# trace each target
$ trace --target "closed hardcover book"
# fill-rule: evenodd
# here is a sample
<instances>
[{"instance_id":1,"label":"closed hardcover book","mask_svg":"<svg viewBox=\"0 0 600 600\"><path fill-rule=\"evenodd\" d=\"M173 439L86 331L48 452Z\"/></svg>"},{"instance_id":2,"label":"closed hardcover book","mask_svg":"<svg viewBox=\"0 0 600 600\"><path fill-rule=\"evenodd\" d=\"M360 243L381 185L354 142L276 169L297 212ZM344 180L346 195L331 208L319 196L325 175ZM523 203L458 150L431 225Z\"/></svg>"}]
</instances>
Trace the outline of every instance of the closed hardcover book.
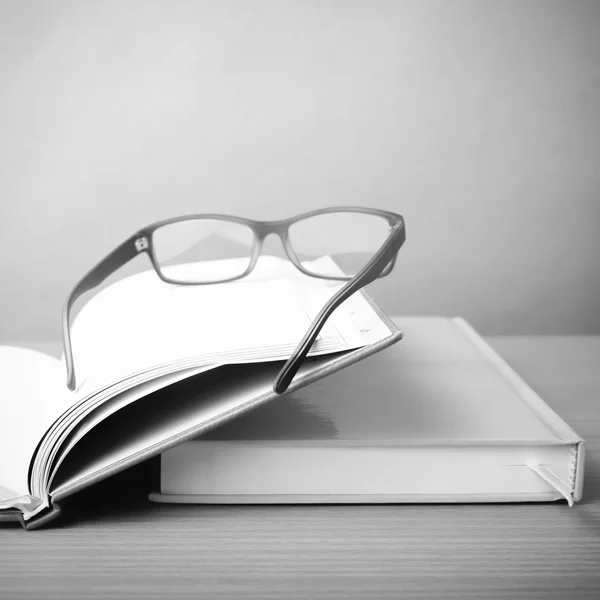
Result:
<instances>
[{"instance_id":1,"label":"closed hardcover book","mask_svg":"<svg viewBox=\"0 0 600 600\"><path fill-rule=\"evenodd\" d=\"M550 501L565 499L571 504L582 497L584 442L462 318L401 318L396 320L406 336L404 341L339 372L245 414L208 433L167 450L161 456L161 489L150 498L159 502L235 504L240 503L350 503Z\"/></svg>"}]
</instances>

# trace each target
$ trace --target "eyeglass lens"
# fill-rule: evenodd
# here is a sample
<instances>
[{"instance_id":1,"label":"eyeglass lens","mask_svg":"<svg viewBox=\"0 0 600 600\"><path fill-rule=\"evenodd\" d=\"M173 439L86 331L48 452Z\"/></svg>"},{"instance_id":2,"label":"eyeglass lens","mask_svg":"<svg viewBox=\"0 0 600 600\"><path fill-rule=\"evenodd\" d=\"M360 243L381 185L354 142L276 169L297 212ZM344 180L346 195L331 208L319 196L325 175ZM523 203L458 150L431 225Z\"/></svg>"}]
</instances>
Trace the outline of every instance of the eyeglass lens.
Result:
<instances>
[{"instance_id":1,"label":"eyeglass lens","mask_svg":"<svg viewBox=\"0 0 600 600\"><path fill-rule=\"evenodd\" d=\"M154 232L153 239L155 257L162 274L175 281L182 281L204 283L216 282L238 277L245 273L250 264L255 234L249 226L234 222L215 219L191 219L162 226ZM212 263L221 259L223 263Z\"/></svg>"},{"instance_id":2,"label":"eyeglass lens","mask_svg":"<svg viewBox=\"0 0 600 600\"><path fill-rule=\"evenodd\" d=\"M339 271L329 271L332 263L328 261L317 261L320 257L329 256L347 277L352 277L358 273L381 247L389 235L389 222L380 216L361 213L341 212L339 213L328 213L312 216L292 224L289 229L289 242L303 268L314 275L325 277L339 275Z\"/></svg>"}]
</instances>

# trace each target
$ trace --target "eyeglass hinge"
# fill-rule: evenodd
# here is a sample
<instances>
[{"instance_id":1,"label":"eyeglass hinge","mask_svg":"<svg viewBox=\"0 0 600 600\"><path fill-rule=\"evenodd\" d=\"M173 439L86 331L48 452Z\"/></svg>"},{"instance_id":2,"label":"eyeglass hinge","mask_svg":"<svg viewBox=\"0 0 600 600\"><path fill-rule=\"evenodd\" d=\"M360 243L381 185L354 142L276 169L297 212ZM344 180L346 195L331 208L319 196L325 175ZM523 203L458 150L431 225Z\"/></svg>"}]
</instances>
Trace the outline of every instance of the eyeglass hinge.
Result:
<instances>
[{"instance_id":1,"label":"eyeglass hinge","mask_svg":"<svg viewBox=\"0 0 600 600\"><path fill-rule=\"evenodd\" d=\"M145 237L141 237L135 240L135 246L137 251L140 252L148 248L148 239Z\"/></svg>"}]
</instances>

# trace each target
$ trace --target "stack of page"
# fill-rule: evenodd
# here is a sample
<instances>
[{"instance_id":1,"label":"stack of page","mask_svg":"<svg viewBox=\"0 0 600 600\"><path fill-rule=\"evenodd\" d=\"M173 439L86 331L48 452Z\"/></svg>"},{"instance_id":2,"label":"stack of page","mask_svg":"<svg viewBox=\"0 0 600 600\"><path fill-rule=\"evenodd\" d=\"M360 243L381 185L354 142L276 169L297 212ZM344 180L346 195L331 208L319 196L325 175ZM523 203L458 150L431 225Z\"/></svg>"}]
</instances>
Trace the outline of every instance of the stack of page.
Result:
<instances>
[{"instance_id":1,"label":"stack of page","mask_svg":"<svg viewBox=\"0 0 600 600\"><path fill-rule=\"evenodd\" d=\"M19 520L28 528L38 527L58 516L60 501L97 481L155 455L277 397L272 388L276 375L310 326L320 309L344 283L306 277L286 260L264 255L250 276L232 283L196 286L166 285L151 271L131 276L100 291L80 312L73 322L72 337L79 387L73 393L67 389L64 361L24 348L0 347L0 520ZM289 390L300 388L399 341L403 335L363 292L358 292L335 311L326 324ZM341 273L333 261L324 257L319 268ZM222 262L204 263L203 268L221 270ZM198 269L198 264L177 267Z\"/></svg>"}]
</instances>

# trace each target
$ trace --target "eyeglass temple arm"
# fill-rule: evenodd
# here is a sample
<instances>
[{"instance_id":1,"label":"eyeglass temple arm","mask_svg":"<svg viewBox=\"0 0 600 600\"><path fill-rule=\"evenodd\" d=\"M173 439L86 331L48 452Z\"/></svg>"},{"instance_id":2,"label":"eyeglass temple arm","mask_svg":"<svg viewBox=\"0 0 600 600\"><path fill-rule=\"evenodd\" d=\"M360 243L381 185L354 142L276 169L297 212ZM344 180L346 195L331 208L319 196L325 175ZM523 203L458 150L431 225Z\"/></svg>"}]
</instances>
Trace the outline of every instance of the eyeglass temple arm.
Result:
<instances>
[{"instance_id":1,"label":"eyeglass temple arm","mask_svg":"<svg viewBox=\"0 0 600 600\"><path fill-rule=\"evenodd\" d=\"M146 245L139 246L140 235L136 234L120 245L94 267L77 283L69 295L63 308L62 319L63 349L67 370L67 387L71 390L76 389L76 380L71 339L70 315L73 305L83 294L99 285L118 269L135 257L140 252L146 249Z\"/></svg>"},{"instance_id":2,"label":"eyeglass temple arm","mask_svg":"<svg viewBox=\"0 0 600 600\"><path fill-rule=\"evenodd\" d=\"M334 311L346 300L359 289L373 282L391 261L395 260L396 255L405 240L405 231L403 223L397 223L385 243L367 265L352 279L333 296L329 300L319 313L290 358L286 362L278 375L273 388L276 394L283 394L288 388L325 323Z\"/></svg>"}]
</instances>

